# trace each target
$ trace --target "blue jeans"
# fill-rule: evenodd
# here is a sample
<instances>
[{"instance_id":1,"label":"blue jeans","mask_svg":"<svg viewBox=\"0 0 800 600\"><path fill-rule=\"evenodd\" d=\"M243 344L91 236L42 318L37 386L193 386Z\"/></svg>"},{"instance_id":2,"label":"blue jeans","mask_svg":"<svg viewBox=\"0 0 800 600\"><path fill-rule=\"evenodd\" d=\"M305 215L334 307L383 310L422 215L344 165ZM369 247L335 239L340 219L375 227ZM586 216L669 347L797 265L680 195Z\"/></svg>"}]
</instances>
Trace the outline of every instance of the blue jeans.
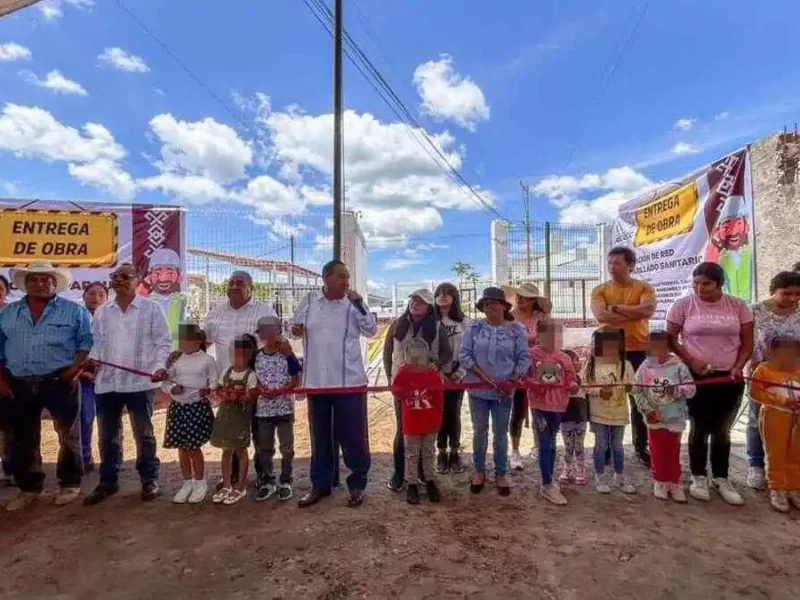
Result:
<instances>
[{"instance_id":1,"label":"blue jeans","mask_svg":"<svg viewBox=\"0 0 800 600\"><path fill-rule=\"evenodd\" d=\"M334 437L341 446L345 464L351 472L346 481L350 491L363 491L367 484L367 478L371 463L368 434L367 402L365 394L334 394L330 395L308 395L309 422L311 441L311 453L310 476L313 488L322 493L330 493L334 484Z\"/></svg>"},{"instance_id":2,"label":"blue jeans","mask_svg":"<svg viewBox=\"0 0 800 600\"><path fill-rule=\"evenodd\" d=\"M595 444L593 454L594 466L596 474L600 475L604 473L605 467L605 458L606 452L610 450L613 461L614 471L619 474L623 473L624 467L624 455L623 442L625 427L624 425L608 425L597 423L591 423L591 429L595 436Z\"/></svg>"},{"instance_id":3,"label":"blue jeans","mask_svg":"<svg viewBox=\"0 0 800 600\"><path fill-rule=\"evenodd\" d=\"M535 431L539 444L539 462L543 485L548 485L552 483L555 466L556 456L556 441L562 419L564 413L559 413L540 410L536 409L534 412L534 425Z\"/></svg>"},{"instance_id":4,"label":"blue jeans","mask_svg":"<svg viewBox=\"0 0 800 600\"><path fill-rule=\"evenodd\" d=\"M152 420L155 390L131 393L108 393L96 395L96 404L101 458L100 485L115 488L118 484L118 475L121 464L121 443L120 434L123 409L127 408L130 418L137 450L136 468L143 484L154 482L158 480L160 465Z\"/></svg>"},{"instance_id":5,"label":"blue jeans","mask_svg":"<svg viewBox=\"0 0 800 600\"><path fill-rule=\"evenodd\" d=\"M765 468L765 453L759 427L759 417L761 405L753 400L749 400L748 421L746 431L746 451L749 461L751 467Z\"/></svg>"},{"instance_id":6,"label":"blue jeans","mask_svg":"<svg viewBox=\"0 0 800 600\"><path fill-rule=\"evenodd\" d=\"M81 405L80 410L82 459L84 464L93 463L92 450L92 441L95 417L96 415L96 401L94 389L94 384L90 382L84 381L81 384Z\"/></svg>"},{"instance_id":7,"label":"blue jeans","mask_svg":"<svg viewBox=\"0 0 800 600\"><path fill-rule=\"evenodd\" d=\"M481 398L470 394L469 399L473 428L473 460L476 473L485 474L490 414L492 419L493 441L493 451L496 475L505 475L507 470L508 456L508 438L509 422L512 409L512 402L511 398L502 400Z\"/></svg>"}]
</instances>

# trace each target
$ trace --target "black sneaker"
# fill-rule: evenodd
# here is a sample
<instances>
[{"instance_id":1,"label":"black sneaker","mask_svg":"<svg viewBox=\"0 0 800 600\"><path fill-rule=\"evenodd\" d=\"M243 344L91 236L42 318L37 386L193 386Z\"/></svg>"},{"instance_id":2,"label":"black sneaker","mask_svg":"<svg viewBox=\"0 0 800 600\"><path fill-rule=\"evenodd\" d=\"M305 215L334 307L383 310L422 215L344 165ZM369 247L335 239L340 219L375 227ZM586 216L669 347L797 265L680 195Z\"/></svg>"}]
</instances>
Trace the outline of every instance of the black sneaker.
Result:
<instances>
[{"instance_id":1,"label":"black sneaker","mask_svg":"<svg viewBox=\"0 0 800 600\"><path fill-rule=\"evenodd\" d=\"M102 502L107 498L117 493L119 488L116 486L110 486L98 485L83 501L83 506L93 506Z\"/></svg>"},{"instance_id":2,"label":"black sneaker","mask_svg":"<svg viewBox=\"0 0 800 600\"><path fill-rule=\"evenodd\" d=\"M450 468L448 456L446 450L439 450L437 457L436 472L439 474L445 474L449 472Z\"/></svg>"},{"instance_id":3,"label":"black sneaker","mask_svg":"<svg viewBox=\"0 0 800 600\"><path fill-rule=\"evenodd\" d=\"M637 452L637 457L640 463L645 466L649 468L651 463L651 458L649 452L645 450L641 452Z\"/></svg>"},{"instance_id":4,"label":"black sneaker","mask_svg":"<svg viewBox=\"0 0 800 600\"><path fill-rule=\"evenodd\" d=\"M258 502L266 501L270 498L276 493L277 489L275 485L271 483L267 483L260 486L257 491L254 499Z\"/></svg>"},{"instance_id":5,"label":"black sneaker","mask_svg":"<svg viewBox=\"0 0 800 600\"><path fill-rule=\"evenodd\" d=\"M412 505L416 505L420 504L420 497L419 492L418 485L414 484L408 484L406 492L406 499L407 503Z\"/></svg>"},{"instance_id":6,"label":"black sneaker","mask_svg":"<svg viewBox=\"0 0 800 600\"><path fill-rule=\"evenodd\" d=\"M426 482L426 489L429 501L433 503L437 503L441 501L441 493L437 485L434 481L430 480Z\"/></svg>"},{"instance_id":7,"label":"black sneaker","mask_svg":"<svg viewBox=\"0 0 800 600\"><path fill-rule=\"evenodd\" d=\"M459 474L465 471L458 451L450 451L449 460L449 471L454 474Z\"/></svg>"},{"instance_id":8,"label":"black sneaker","mask_svg":"<svg viewBox=\"0 0 800 600\"><path fill-rule=\"evenodd\" d=\"M291 485L287 483L281 483L278 488L278 499L283 502L287 501L291 499L293 495L293 491Z\"/></svg>"},{"instance_id":9,"label":"black sneaker","mask_svg":"<svg viewBox=\"0 0 800 600\"><path fill-rule=\"evenodd\" d=\"M160 487L157 482L147 482L142 485L142 490L141 497L142 501L147 502L153 501L159 496L161 492Z\"/></svg>"},{"instance_id":10,"label":"black sneaker","mask_svg":"<svg viewBox=\"0 0 800 600\"><path fill-rule=\"evenodd\" d=\"M404 484L404 480L401 478L396 476L392 476L389 480L387 484L388 489L394 492L398 493L402 491Z\"/></svg>"}]
</instances>

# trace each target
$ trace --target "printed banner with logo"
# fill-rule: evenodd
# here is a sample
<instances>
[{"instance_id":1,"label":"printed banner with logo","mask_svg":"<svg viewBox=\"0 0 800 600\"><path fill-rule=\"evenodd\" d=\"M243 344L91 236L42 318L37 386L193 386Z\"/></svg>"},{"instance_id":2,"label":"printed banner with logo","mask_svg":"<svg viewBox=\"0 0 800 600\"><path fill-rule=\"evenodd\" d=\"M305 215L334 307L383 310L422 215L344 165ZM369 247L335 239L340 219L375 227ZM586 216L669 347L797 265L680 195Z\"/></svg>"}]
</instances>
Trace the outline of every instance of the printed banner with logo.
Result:
<instances>
[{"instance_id":1,"label":"printed banner with logo","mask_svg":"<svg viewBox=\"0 0 800 600\"><path fill-rule=\"evenodd\" d=\"M683 179L662 185L624 204L612 224L610 241L613 246L628 246L638 255L635 276L654 285L658 304L653 320L653 327L663 327L667 310L672 303L691 290L691 273L695 266L704 261L718 262L723 268L726 276L725 292L750 302L754 296L754 222L749 151L744 148L692 173Z\"/></svg>"},{"instance_id":2,"label":"printed banner with logo","mask_svg":"<svg viewBox=\"0 0 800 600\"><path fill-rule=\"evenodd\" d=\"M42 201L22 201L0 200L0 274L10 279L9 271L15 267L24 267L32 261L47 261L58 267L71 269L72 283L63 296L81 302L84 289L96 281L110 291L109 275L120 263L133 263L145 275L139 292L162 304L175 335L178 323L184 318L187 298L183 292L186 286L185 267L185 210L176 206L131 205ZM11 300L21 297L23 292L12 285Z\"/></svg>"}]
</instances>

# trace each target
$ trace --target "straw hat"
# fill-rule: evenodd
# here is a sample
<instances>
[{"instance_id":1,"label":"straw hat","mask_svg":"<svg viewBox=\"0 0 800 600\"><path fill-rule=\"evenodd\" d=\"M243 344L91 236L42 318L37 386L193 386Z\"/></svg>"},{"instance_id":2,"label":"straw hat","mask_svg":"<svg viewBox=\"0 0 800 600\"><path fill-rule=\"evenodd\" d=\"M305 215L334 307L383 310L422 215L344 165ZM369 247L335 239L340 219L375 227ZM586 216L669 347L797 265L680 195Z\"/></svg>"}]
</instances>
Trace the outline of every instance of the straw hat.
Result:
<instances>
[{"instance_id":1,"label":"straw hat","mask_svg":"<svg viewBox=\"0 0 800 600\"><path fill-rule=\"evenodd\" d=\"M25 282L28 275L37 274L44 274L52 276L56 281L56 294L60 293L66 290L69 286L71 282L71 272L67 269L62 269L54 267L51 263L44 261L33 261L26 267L17 268L9 270L9 275L12 282L18 289L26 291Z\"/></svg>"},{"instance_id":2,"label":"straw hat","mask_svg":"<svg viewBox=\"0 0 800 600\"><path fill-rule=\"evenodd\" d=\"M522 283L519 287L509 286L504 286L504 290L506 294L512 302L516 296L535 299L539 308L543 313L548 314L552 311L552 302L546 297L541 294L537 286L532 283Z\"/></svg>"}]
</instances>

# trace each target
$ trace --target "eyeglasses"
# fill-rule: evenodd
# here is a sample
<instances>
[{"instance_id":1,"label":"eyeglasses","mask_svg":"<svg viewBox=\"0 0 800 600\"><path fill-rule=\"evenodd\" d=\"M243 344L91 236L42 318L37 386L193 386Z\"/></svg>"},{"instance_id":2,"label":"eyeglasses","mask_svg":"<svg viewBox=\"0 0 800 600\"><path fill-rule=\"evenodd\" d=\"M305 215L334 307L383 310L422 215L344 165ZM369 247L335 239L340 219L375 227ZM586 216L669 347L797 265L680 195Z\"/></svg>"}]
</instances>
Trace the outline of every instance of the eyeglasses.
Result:
<instances>
[{"instance_id":1,"label":"eyeglasses","mask_svg":"<svg viewBox=\"0 0 800 600\"><path fill-rule=\"evenodd\" d=\"M111 280L129 281L136 278L136 274L127 272L112 272L109 276Z\"/></svg>"}]
</instances>

